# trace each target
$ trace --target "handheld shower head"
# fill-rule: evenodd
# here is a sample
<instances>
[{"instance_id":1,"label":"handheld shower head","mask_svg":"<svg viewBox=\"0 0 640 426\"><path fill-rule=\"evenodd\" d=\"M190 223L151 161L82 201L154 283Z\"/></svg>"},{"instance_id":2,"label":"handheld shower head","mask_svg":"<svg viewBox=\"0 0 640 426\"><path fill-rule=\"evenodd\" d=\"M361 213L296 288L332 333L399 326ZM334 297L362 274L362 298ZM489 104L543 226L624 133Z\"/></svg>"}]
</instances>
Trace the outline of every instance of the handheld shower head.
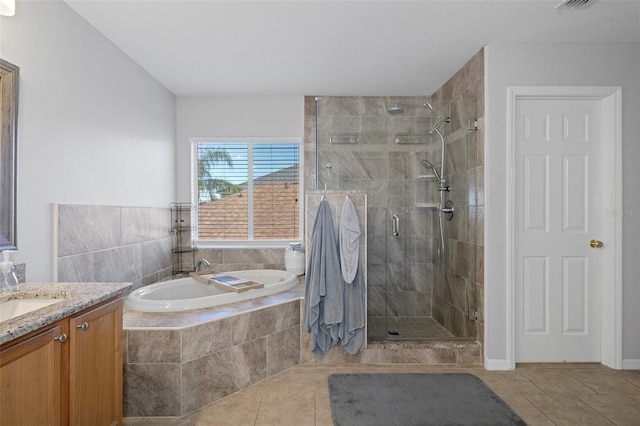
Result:
<instances>
[{"instance_id":1,"label":"handheld shower head","mask_svg":"<svg viewBox=\"0 0 640 426\"><path fill-rule=\"evenodd\" d=\"M435 167L432 163L426 160L423 160L423 164L429 169L431 169L434 175L439 182L442 182L441 176L440 176Z\"/></svg>"}]
</instances>

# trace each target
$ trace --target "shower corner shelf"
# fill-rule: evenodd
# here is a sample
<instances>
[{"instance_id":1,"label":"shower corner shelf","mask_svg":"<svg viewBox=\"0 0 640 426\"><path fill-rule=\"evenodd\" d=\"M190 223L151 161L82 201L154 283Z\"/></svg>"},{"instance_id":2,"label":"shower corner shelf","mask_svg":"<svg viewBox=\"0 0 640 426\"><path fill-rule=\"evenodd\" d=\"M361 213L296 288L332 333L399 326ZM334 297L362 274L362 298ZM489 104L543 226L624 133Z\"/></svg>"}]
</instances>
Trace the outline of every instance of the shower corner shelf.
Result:
<instances>
[{"instance_id":1,"label":"shower corner shelf","mask_svg":"<svg viewBox=\"0 0 640 426\"><path fill-rule=\"evenodd\" d=\"M438 208L438 203L433 202L435 203L415 203L415 207L420 208Z\"/></svg>"}]
</instances>

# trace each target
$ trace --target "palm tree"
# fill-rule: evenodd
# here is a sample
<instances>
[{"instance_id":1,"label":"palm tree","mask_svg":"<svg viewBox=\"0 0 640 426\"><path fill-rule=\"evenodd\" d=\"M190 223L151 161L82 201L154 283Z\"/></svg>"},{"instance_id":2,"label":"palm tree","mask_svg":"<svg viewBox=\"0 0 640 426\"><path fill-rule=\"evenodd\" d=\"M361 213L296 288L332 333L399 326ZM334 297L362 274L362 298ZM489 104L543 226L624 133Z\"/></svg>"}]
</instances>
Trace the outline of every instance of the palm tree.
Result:
<instances>
[{"instance_id":1,"label":"palm tree","mask_svg":"<svg viewBox=\"0 0 640 426\"><path fill-rule=\"evenodd\" d=\"M226 163L229 167L233 167L233 160L226 150L215 148L207 148L203 155L198 157L198 181L199 203L204 203L214 201L218 199L221 192L230 194L240 192L241 188L237 185L225 180L217 178L211 174L217 164Z\"/></svg>"}]
</instances>

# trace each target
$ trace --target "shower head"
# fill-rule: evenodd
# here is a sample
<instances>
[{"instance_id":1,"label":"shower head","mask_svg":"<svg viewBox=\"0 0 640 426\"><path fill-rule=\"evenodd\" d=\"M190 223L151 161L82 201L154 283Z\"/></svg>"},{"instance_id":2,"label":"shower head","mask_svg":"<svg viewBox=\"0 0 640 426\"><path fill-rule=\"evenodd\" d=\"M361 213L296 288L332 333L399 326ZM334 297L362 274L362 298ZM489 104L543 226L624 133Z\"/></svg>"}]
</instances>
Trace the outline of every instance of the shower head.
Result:
<instances>
[{"instance_id":1,"label":"shower head","mask_svg":"<svg viewBox=\"0 0 640 426\"><path fill-rule=\"evenodd\" d=\"M403 110L400 106L400 102L396 102L395 105L389 108L388 111L391 114L399 114L404 113L404 108Z\"/></svg>"},{"instance_id":2,"label":"shower head","mask_svg":"<svg viewBox=\"0 0 640 426\"><path fill-rule=\"evenodd\" d=\"M423 164L429 169L431 169L433 173L437 180L441 182L442 181L441 177L437 171L434 165L430 162L426 160L423 160Z\"/></svg>"},{"instance_id":3,"label":"shower head","mask_svg":"<svg viewBox=\"0 0 640 426\"><path fill-rule=\"evenodd\" d=\"M428 108L434 115L438 116L438 115L432 106L427 100L422 103L412 103L408 102L396 101L394 106L390 107L387 111L391 114L400 114L405 112L401 105L407 106L418 107Z\"/></svg>"}]
</instances>

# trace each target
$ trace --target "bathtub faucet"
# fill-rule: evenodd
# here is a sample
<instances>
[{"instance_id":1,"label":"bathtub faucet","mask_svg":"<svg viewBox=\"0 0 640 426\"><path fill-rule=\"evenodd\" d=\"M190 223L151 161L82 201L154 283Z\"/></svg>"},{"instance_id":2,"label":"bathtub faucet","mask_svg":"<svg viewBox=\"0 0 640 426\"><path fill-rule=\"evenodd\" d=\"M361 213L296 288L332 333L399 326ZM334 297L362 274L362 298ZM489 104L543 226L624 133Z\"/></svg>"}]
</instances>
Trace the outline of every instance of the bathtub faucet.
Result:
<instances>
[{"instance_id":1,"label":"bathtub faucet","mask_svg":"<svg viewBox=\"0 0 640 426\"><path fill-rule=\"evenodd\" d=\"M198 272L200 271L202 266L208 267L210 269L211 265L209 261L207 259L203 258L197 262L195 267L195 271Z\"/></svg>"}]
</instances>

